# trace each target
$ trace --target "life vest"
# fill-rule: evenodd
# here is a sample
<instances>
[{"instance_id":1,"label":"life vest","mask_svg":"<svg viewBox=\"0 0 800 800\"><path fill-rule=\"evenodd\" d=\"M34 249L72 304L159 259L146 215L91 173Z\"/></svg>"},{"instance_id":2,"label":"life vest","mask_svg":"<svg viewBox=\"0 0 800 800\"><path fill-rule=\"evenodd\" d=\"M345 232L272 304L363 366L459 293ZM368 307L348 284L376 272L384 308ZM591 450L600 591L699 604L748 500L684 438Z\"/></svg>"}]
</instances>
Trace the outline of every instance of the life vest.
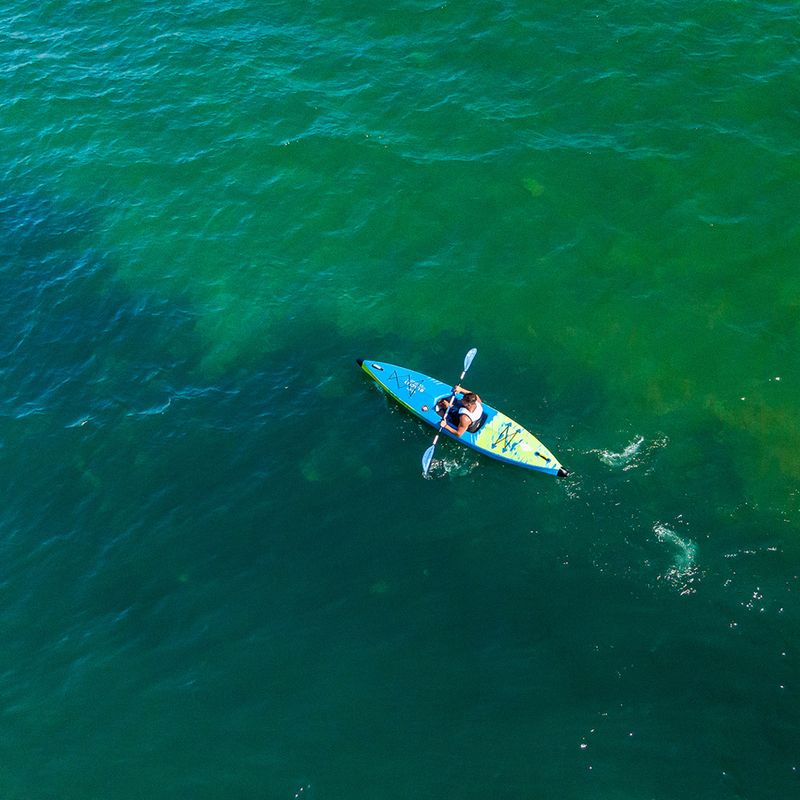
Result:
<instances>
[{"instance_id":1,"label":"life vest","mask_svg":"<svg viewBox=\"0 0 800 800\"><path fill-rule=\"evenodd\" d=\"M474 410L470 410L459 404L458 411L459 416L466 416L470 422L467 428L467 432L474 433L479 429L485 420L485 416L483 407L480 401L477 401Z\"/></svg>"},{"instance_id":2,"label":"life vest","mask_svg":"<svg viewBox=\"0 0 800 800\"><path fill-rule=\"evenodd\" d=\"M467 432L474 433L478 431L486 420L487 416L480 401L477 402L475 410L471 411L461 405L461 399L457 397L454 401L447 414L447 422L454 428L458 428L461 414L465 415L468 419L470 423L467 428ZM445 403L445 397L438 402Z\"/></svg>"}]
</instances>

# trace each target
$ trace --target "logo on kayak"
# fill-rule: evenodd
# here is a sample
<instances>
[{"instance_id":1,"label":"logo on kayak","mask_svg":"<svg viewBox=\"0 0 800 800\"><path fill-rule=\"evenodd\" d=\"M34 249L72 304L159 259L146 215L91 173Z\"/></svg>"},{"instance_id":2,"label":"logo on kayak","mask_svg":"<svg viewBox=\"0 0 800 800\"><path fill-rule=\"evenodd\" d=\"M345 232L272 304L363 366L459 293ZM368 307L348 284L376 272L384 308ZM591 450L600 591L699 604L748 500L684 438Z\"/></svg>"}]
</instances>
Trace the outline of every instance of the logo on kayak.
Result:
<instances>
[{"instance_id":1,"label":"logo on kayak","mask_svg":"<svg viewBox=\"0 0 800 800\"><path fill-rule=\"evenodd\" d=\"M516 440L518 435L523 431L519 428L513 431L511 429L513 425L509 422L502 426L496 438L491 444L491 448L495 449L502 444L502 452L513 451L521 444L521 440Z\"/></svg>"},{"instance_id":2,"label":"logo on kayak","mask_svg":"<svg viewBox=\"0 0 800 800\"><path fill-rule=\"evenodd\" d=\"M398 390L402 388L406 389L409 397L413 397L417 393L423 393L425 390L422 382L412 378L410 372L403 376L401 376L396 370L390 375L389 380L394 380L398 388Z\"/></svg>"}]
</instances>

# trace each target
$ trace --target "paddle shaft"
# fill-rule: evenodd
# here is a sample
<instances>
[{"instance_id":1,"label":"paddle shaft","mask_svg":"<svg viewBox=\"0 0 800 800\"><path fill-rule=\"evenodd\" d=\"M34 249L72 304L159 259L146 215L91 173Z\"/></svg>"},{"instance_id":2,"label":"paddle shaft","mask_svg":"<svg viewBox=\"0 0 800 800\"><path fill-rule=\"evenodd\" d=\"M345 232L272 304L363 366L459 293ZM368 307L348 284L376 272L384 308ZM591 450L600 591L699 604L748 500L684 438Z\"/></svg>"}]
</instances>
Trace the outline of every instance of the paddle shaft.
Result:
<instances>
[{"instance_id":1,"label":"paddle shaft","mask_svg":"<svg viewBox=\"0 0 800 800\"><path fill-rule=\"evenodd\" d=\"M454 391L450 397L432 444L426 451L423 457L423 474L427 474L428 469L432 460L434 450L443 429L446 424L447 416L449 412L456 395ZM464 368L456 385L460 385L464 378L477 352L478 351L474 348L467 353L464 363Z\"/></svg>"},{"instance_id":2,"label":"paddle shaft","mask_svg":"<svg viewBox=\"0 0 800 800\"><path fill-rule=\"evenodd\" d=\"M446 409L439 426L439 430L437 432L433 441L433 446L435 446L442 431L447 423L447 417L457 393L453 393L450 397ZM466 373L466 370L461 373L459 380L456 385L460 385L461 381L463 380Z\"/></svg>"}]
</instances>

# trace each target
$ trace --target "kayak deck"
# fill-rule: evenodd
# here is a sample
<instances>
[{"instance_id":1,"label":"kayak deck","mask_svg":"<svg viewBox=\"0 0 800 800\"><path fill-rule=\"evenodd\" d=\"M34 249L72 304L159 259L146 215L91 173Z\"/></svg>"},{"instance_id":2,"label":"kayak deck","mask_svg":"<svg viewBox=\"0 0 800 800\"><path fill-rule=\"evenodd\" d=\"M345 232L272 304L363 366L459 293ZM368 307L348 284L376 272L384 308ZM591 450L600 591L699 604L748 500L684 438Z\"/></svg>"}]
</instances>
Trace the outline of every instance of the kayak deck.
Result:
<instances>
[{"instance_id":1,"label":"kayak deck","mask_svg":"<svg viewBox=\"0 0 800 800\"><path fill-rule=\"evenodd\" d=\"M465 432L460 438L446 429L442 433L477 451L497 460L559 477L569 474L552 453L529 431L501 412L482 402L486 420L476 433ZM442 397L449 399L452 389L450 385L415 371L384 362L364 360L357 360L362 369L390 395L412 413L435 428L439 428L441 419L435 410L436 402Z\"/></svg>"}]
</instances>

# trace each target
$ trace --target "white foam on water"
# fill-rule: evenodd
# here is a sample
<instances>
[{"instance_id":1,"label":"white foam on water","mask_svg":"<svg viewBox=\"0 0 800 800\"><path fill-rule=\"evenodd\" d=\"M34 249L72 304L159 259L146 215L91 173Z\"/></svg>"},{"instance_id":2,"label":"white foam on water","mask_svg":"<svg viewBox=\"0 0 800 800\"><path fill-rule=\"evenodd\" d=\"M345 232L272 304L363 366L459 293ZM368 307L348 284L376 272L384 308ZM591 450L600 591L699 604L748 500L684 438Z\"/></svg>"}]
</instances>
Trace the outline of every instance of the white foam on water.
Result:
<instances>
[{"instance_id":1,"label":"white foam on water","mask_svg":"<svg viewBox=\"0 0 800 800\"><path fill-rule=\"evenodd\" d=\"M658 436L648 443L644 436L638 435L620 452L603 449L598 449L590 451L598 456L601 461L610 467L627 471L637 468L642 465L655 450L665 447L668 441L667 436Z\"/></svg>"},{"instance_id":2,"label":"white foam on water","mask_svg":"<svg viewBox=\"0 0 800 800\"><path fill-rule=\"evenodd\" d=\"M683 538L673 530L662 523L656 523L653 529L658 541L669 545L673 548L674 554L673 562L666 572L659 575L659 579L665 581L680 591L681 594L693 594L697 589L692 585L698 576L698 568L696 563L697 553L697 544L689 538Z\"/></svg>"},{"instance_id":3,"label":"white foam on water","mask_svg":"<svg viewBox=\"0 0 800 800\"><path fill-rule=\"evenodd\" d=\"M476 469L479 462L466 456L461 458L455 457L434 458L430 465L426 478L431 479L447 477L455 478L467 476Z\"/></svg>"}]
</instances>

